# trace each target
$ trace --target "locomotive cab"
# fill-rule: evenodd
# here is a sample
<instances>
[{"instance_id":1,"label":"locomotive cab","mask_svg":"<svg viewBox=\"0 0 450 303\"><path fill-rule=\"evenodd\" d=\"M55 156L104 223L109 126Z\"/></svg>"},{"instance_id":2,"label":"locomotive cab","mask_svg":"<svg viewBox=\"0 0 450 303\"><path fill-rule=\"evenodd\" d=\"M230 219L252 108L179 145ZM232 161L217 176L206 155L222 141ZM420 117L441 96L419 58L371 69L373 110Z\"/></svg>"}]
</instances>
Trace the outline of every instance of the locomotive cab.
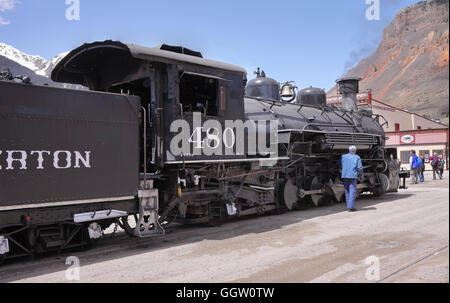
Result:
<instances>
[{"instance_id":1,"label":"locomotive cab","mask_svg":"<svg viewBox=\"0 0 450 303\"><path fill-rule=\"evenodd\" d=\"M148 115L149 131L152 135L147 144L151 146L150 162L159 166L184 161L183 157L189 157L193 160L202 160L194 154L195 144L191 144L190 152L184 152L183 156L171 154L170 143L174 136L171 127L173 122L180 119L188 120L191 130L188 137L192 136L197 125L193 125L193 118L199 116L204 121L213 118L219 121L224 130L224 120L243 119L244 113L242 84L246 76L245 70L239 67L202 58L201 53L185 48L165 45L149 48L112 41L106 41L84 45L73 51L60 62L55 68L51 76L54 81L86 85L92 90L119 93L139 96L141 100L141 105Z\"/></svg>"},{"instance_id":2,"label":"locomotive cab","mask_svg":"<svg viewBox=\"0 0 450 303\"><path fill-rule=\"evenodd\" d=\"M178 166L197 165L206 161L217 163L229 159L243 159L245 155L226 155L226 146L236 142L232 129L227 131L226 121L244 120L243 85L246 75L245 69L230 64L204 59L200 53L181 47L163 45L151 48L111 41L105 41L83 45L66 56L53 70L52 77L54 81L86 85L92 90L139 96L141 100L141 140L140 144L141 176L148 177L157 176L155 185L160 191L160 199L163 209L172 201L180 186L186 187L188 170L180 172ZM211 137L224 142L209 155L203 154L203 148ZM158 178L161 174L165 180Z\"/></svg>"}]
</instances>

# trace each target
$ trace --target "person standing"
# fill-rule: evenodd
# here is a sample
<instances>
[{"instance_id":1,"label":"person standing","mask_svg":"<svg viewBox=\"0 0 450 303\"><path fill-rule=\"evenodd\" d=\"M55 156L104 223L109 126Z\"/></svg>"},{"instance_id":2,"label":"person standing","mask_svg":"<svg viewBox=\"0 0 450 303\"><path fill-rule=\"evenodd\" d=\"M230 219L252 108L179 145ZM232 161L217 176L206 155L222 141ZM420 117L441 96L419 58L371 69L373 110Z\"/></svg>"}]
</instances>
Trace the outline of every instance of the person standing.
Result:
<instances>
[{"instance_id":1,"label":"person standing","mask_svg":"<svg viewBox=\"0 0 450 303\"><path fill-rule=\"evenodd\" d=\"M421 183L422 182L423 184L424 180L425 163L425 161L424 157L421 153L418 160L420 165L418 171L418 175Z\"/></svg>"},{"instance_id":2,"label":"person standing","mask_svg":"<svg viewBox=\"0 0 450 303\"><path fill-rule=\"evenodd\" d=\"M436 152L430 159L432 168L433 170L433 180L436 180L436 175L439 175L439 158Z\"/></svg>"},{"instance_id":3,"label":"person standing","mask_svg":"<svg viewBox=\"0 0 450 303\"><path fill-rule=\"evenodd\" d=\"M441 180L443 179L443 175L445 164L445 160L441 157L439 157L439 161L438 165L439 171L439 176Z\"/></svg>"},{"instance_id":4,"label":"person standing","mask_svg":"<svg viewBox=\"0 0 450 303\"><path fill-rule=\"evenodd\" d=\"M411 151L410 160L412 176L412 183L410 184L418 184L418 177L419 163L418 158L415 151L413 150Z\"/></svg>"},{"instance_id":5,"label":"person standing","mask_svg":"<svg viewBox=\"0 0 450 303\"><path fill-rule=\"evenodd\" d=\"M342 178L344 185L347 209L352 212L356 211L355 204L358 178L363 174L363 170L361 158L356 154L357 148L354 146L350 146L348 154L344 154L341 159L342 173Z\"/></svg>"}]
</instances>

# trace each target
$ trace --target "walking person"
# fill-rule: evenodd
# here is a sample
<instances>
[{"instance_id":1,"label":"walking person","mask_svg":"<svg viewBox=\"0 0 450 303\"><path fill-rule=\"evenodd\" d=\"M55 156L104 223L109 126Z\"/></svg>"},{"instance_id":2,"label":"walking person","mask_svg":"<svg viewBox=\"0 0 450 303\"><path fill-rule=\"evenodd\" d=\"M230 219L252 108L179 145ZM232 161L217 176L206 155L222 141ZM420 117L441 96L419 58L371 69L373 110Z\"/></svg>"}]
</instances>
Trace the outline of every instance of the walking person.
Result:
<instances>
[{"instance_id":1,"label":"walking person","mask_svg":"<svg viewBox=\"0 0 450 303\"><path fill-rule=\"evenodd\" d=\"M421 153L419 156L419 163L420 165L418 171L418 175L421 183L422 182L423 184L424 180L425 163L425 161L424 157Z\"/></svg>"},{"instance_id":2,"label":"walking person","mask_svg":"<svg viewBox=\"0 0 450 303\"><path fill-rule=\"evenodd\" d=\"M358 178L363 174L363 170L361 158L356 154L357 149L354 145L349 148L349 153L342 156L341 160L342 170L342 178L344 185L347 209L352 212L356 211L355 204Z\"/></svg>"},{"instance_id":3,"label":"walking person","mask_svg":"<svg viewBox=\"0 0 450 303\"><path fill-rule=\"evenodd\" d=\"M445 166L445 160L440 157L439 158L438 168L439 170L439 176L442 181L443 178L443 174Z\"/></svg>"},{"instance_id":4,"label":"walking person","mask_svg":"<svg viewBox=\"0 0 450 303\"><path fill-rule=\"evenodd\" d=\"M416 153L413 149L411 152L410 159L411 168L412 176L412 180L411 184L418 184L418 179L419 163L419 157L417 157Z\"/></svg>"},{"instance_id":5,"label":"walking person","mask_svg":"<svg viewBox=\"0 0 450 303\"><path fill-rule=\"evenodd\" d=\"M436 180L436 175L440 176L439 171L439 158L436 152L432 157L430 157L431 164L433 171L433 180Z\"/></svg>"}]
</instances>

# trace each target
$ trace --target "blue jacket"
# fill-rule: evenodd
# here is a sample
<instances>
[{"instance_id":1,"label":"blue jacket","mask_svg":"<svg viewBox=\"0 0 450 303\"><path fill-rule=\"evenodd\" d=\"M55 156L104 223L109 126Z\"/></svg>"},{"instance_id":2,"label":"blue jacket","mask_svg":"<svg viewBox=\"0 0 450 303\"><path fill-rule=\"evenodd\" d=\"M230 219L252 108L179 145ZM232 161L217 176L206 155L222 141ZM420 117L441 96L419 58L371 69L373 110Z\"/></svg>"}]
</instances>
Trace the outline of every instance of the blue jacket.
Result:
<instances>
[{"instance_id":1,"label":"blue jacket","mask_svg":"<svg viewBox=\"0 0 450 303\"><path fill-rule=\"evenodd\" d=\"M421 158L419 157L418 156L417 162L418 168L421 168L423 164L423 162Z\"/></svg>"},{"instance_id":2,"label":"blue jacket","mask_svg":"<svg viewBox=\"0 0 450 303\"><path fill-rule=\"evenodd\" d=\"M419 160L420 158L416 155L412 155L411 158L412 158L411 161L411 168L414 169L420 168L421 164L420 165Z\"/></svg>"},{"instance_id":3,"label":"blue jacket","mask_svg":"<svg viewBox=\"0 0 450 303\"><path fill-rule=\"evenodd\" d=\"M343 155L341 160L342 172L342 179L346 178L351 179L358 179L358 175L362 175L363 171L361 159L358 155L350 153Z\"/></svg>"}]
</instances>

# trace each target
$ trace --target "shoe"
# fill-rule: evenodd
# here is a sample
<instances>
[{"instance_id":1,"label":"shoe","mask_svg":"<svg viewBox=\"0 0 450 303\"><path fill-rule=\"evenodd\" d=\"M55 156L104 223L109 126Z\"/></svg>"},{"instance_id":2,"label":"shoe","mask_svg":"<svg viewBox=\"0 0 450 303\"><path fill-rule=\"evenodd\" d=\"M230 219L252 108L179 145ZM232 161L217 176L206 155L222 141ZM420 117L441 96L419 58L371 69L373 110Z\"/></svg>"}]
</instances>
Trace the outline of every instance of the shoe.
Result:
<instances>
[{"instance_id":1,"label":"shoe","mask_svg":"<svg viewBox=\"0 0 450 303\"><path fill-rule=\"evenodd\" d=\"M352 209L347 210L350 212L355 212L358 210L356 208L352 208Z\"/></svg>"}]
</instances>

